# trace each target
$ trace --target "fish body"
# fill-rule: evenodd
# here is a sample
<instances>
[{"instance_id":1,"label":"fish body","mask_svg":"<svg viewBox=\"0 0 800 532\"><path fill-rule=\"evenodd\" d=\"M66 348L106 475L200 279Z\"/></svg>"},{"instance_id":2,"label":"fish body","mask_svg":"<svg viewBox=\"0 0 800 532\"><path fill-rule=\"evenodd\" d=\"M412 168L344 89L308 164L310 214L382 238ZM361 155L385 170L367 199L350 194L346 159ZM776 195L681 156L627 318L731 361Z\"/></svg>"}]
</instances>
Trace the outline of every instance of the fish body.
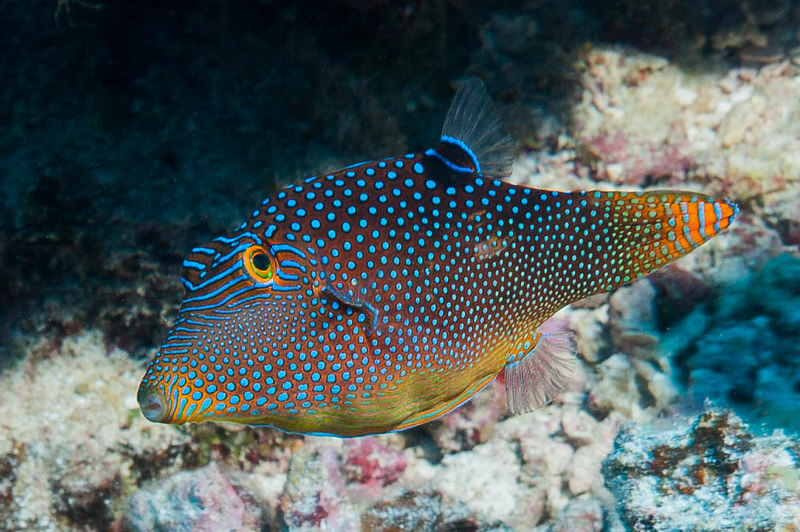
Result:
<instances>
[{"instance_id":1,"label":"fish body","mask_svg":"<svg viewBox=\"0 0 800 532\"><path fill-rule=\"evenodd\" d=\"M502 132L481 82L469 81L460 89L448 114L439 146L424 153L363 163L304 181L267 198L235 232L194 249L183 263L182 280L187 292L173 327L142 380L138 396L144 415L154 421L170 423L226 421L269 426L300 433L354 436L406 429L436 419L469 400L505 369L508 404L513 412L529 411L550 401L566 384L573 359L567 339L540 333L541 325L564 305L633 281L691 251L728 226L739 209L734 204L695 193L669 192L550 191L511 184L501 179L511 173L511 142Z\"/></svg>"}]
</instances>

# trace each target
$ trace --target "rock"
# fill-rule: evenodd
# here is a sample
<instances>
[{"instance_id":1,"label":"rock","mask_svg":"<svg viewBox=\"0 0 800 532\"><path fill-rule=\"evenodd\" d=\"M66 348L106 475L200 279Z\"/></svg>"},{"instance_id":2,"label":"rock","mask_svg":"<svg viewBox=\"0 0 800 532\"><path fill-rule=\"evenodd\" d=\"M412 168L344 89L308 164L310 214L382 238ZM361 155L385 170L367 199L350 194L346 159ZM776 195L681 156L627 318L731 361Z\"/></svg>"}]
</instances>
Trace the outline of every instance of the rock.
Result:
<instances>
[{"instance_id":1,"label":"rock","mask_svg":"<svg viewBox=\"0 0 800 532\"><path fill-rule=\"evenodd\" d=\"M548 493L556 490L556 486L536 485L534 480L531 487L524 489L515 509L507 522L515 530L524 530L529 529L536 525L544 522L550 511L549 507L551 503Z\"/></svg>"},{"instance_id":2,"label":"rock","mask_svg":"<svg viewBox=\"0 0 800 532\"><path fill-rule=\"evenodd\" d=\"M441 496L434 493L408 491L394 499L381 501L373 505L362 514L361 519L362 529L374 532L419 531L433 531L435 523L440 514L441 508Z\"/></svg>"},{"instance_id":3,"label":"rock","mask_svg":"<svg viewBox=\"0 0 800 532\"><path fill-rule=\"evenodd\" d=\"M347 480L381 487L396 481L406 468L407 463L404 453L398 449L393 449L383 445L374 436L345 441L345 459L342 467Z\"/></svg>"},{"instance_id":4,"label":"rock","mask_svg":"<svg viewBox=\"0 0 800 532\"><path fill-rule=\"evenodd\" d=\"M113 523L112 505L118 500L122 507L123 487L156 475L167 475L175 471L193 453L189 436L175 427L149 423L141 415L132 395L141 376L141 365L119 349L109 352L100 333L87 331L79 335L67 337L57 346L38 346L42 350L37 357L31 349L15 369L0 373L0 419L4 420L0 450L0 529L25 529L52 530L68 527L105 529Z\"/></svg>"},{"instance_id":5,"label":"rock","mask_svg":"<svg viewBox=\"0 0 800 532\"><path fill-rule=\"evenodd\" d=\"M563 508L559 511L550 527L549 532L601 532L604 528L604 514L601 502L595 498L589 497L588 498L580 497L572 500Z\"/></svg>"},{"instance_id":6,"label":"rock","mask_svg":"<svg viewBox=\"0 0 800 532\"><path fill-rule=\"evenodd\" d=\"M685 317L699 305L708 301L712 294L712 290L707 281L698 274L681 267L679 263L672 263L650 275L647 279L655 289L655 308L659 328L667 327L679 319Z\"/></svg>"},{"instance_id":7,"label":"rock","mask_svg":"<svg viewBox=\"0 0 800 532\"><path fill-rule=\"evenodd\" d=\"M471 513L469 509L462 503L456 503L442 508L442 512L434 527L435 532L478 532L485 528L483 523Z\"/></svg>"},{"instance_id":8,"label":"rock","mask_svg":"<svg viewBox=\"0 0 800 532\"><path fill-rule=\"evenodd\" d=\"M759 115L763 111L766 104L765 99L759 95L753 95L750 99L738 103L733 106L721 122L718 131L723 147L728 148L745 140L746 134L759 119Z\"/></svg>"},{"instance_id":9,"label":"rock","mask_svg":"<svg viewBox=\"0 0 800 532\"><path fill-rule=\"evenodd\" d=\"M796 185L772 191L765 196L764 217L770 225L776 228L785 244L795 246L800 245L800 191ZM800 48L798 54L798 62L800 62Z\"/></svg>"},{"instance_id":10,"label":"rock","mask_svg":"<svg viewBox=\"0 0 800 532\"><path fill-rule=\"evenodd\" d=\"M433 481L433 485L445 496L446 500L460 500L479 518L490 522L496 520L506 521L514 510L523 493L523 487L518 481L521 470L521 465L509 442L493 438L486 443L478 445L472 450L444 456L439 471Z\"/></svg>"},{"instance_id":11,"label":"rock","mask_svg":"<svg viewBox=\"0 0 800 532\"><path fill-rule=\"evenodd\" d=\"M603 485L603 478L600 472L603 461L610 451L609 445L602 443L588 445L578 448L568 466L566 473L568 488L573 495L578 495L593 491Z\"/></svg>"},{"instance_id":12,"label":"rock","mask_svg":"<svg viewBox=\"0 0 800 532\"><path fill-rule=\"evenodd\" d=\"M702 405L707 399L718 404L728 404L734 394L736 387L731 377L723 372L705 368L699 368L691 371L689 375L688 386L689 397L694 405Z\"/></svg>"},{"instance_id":13,"label":"rock","mask_svg":"<svg viewBox=\"0 0 800 532\"><path fill-rule=\"evenodd\" d=\"M758 301L760 309L771 318L771 323L778 334L795 336L800 332L800 257L785 253L768 262L753 281L750 287L751 298Z\"/></svg>"},{"instance_id":14,"label":"rock","mask_svg":"<svg viewBox=\"0 0 800 532\"><path fill-rule=\"evenodd\" d=\"M753 272L759 271L771 260L785 253L779 232L750 217L745 214L737 218L732 227L716 237L698 250L680 259L680 266L707 281L711 287L726 287L747 280ZM725 290L720 294L725 297Z\"/></svg>"},{"instance_id":15,"label":"rock","mask_svg":"<svg viewBox=\"0 0 800 532\"><path fill-rule=\"evenodd\" d=\"M564 470L564 477L568 488L571 494L576 495L587 493L596 493L603 488L603 478L600 472L603 461L612 449L614 438L622 422L621 414L614 412L601 422L594 422L591 442L576 449Z\"/></svg>"},{"instance_id":16,"label":"rock","mask_svg":"<svg viewBox=\"0 0 800 532\"><path fill-rule=\"evenodd\" d=\"M496 53L519 55L529 50L536 44L534 38L538 31L536 21L526 15L519 15L510 17L504 14L493 14L489 22L481 32L481 38L485 47Z\"/></svg>"},{"instance_id":17,"label":"rock","mask_svg":"<svg viewBox=\"0 0 800 532\"><path fill-rule=\"evenodd\" d=\"M655 291L649 281L645 280L618 288L611 296L609 300L609 326L612 342L612 346L615 350L644 358L657 359L657 342L654 301L655 297Z\"/></svg>"},{"instance_id":18,"label":"rock","mask_svg":"<svg viewBox=\"0 0 800 532\"><path fill-rule=\"evenodd\" d=\"M132 530L144 532L149 531L168 530L192 532L227 530L248 530L259 529L262 525L262 517L261 510L250 495L221 472L217 464L213 462L197 471L180 472L160 481L150 489L141 489L131 496L125 524Z\"/></svg>"},{"instance_id":19,"label":"rock","mask_svg":"<svg viewBox=\"0 0 800 532\"><path fill-rule=\"evenodd\" d=\"M697 342L697 347L687 360L687 364L693 372L698 369L705 369L726 375L731 386L725 386L716 392L706 384L699 381L698 377L706 373L693 373L694 383L700 382L701 388L709 391L714 398L721 398L727 401L735 399L739 402L752 402L752 397L755 390L753 386L758 368L772 357L771 351L776 342L774 335L769 329L767 320L762 317L752 320L713 328ZM703 398L693 389L697 402L702 405ZM718 394L727 387L731 391L726 397ZM731 354L736 352L736 363L732 365Z\"/></svg>"},{"instance_id":20,"label":"rock","mask_svg":"<svg viewBox=\"0 0 800 532\"><path fill-rule=\"evenodd\" d=\"M622 430L615 441L614 448L602 467L607 484L618 499L618 507L624 523L633 530L671 531L676 530L789 530L800 521L800 508L796 503L800 490L798 483L798 440L777 432L770 436L755 437L736 415L728 411L709 409L694 420L677 421L672 429L661 431L631 425Z\"/></svg>"},{"instance_id":21,"label":"rock","mask_svg":"<svg viewBox=\"0 0 800 532\"><path fill-rule=\"evenodd\" d=\"M795 366L793 371L787 371L787 366L772 364L758 369L754 398L756 402L760 419L768 420L770 426L786 427L790 429L796 429L800 424L797 419L800 408L800 374Z\"/></svg>"},{"instance_id":22,"label":"rock","mask_svg":"<svg viewBox=\"0 0 800 532\"><path fill-rule=\"evenodd\" d=\"M800 406L800 393L796 392L800 384L800 309L800 259L787 253L768 260L760 269L741 277L721 290L719 300L703 315L702 326L696 327L702 320L694 318L697 312L686 318L694 321L686 326L682 321L675 325L677 329L689 331L690 342L682 343L668 342L676 347L674 358L688 375L688 389L695 403L700 405L707 397L723 405L736 405L738 414L753 422L764 423L771 427L784 427L795 430L800 424L795 413Z\"/></svg>"},{"instance_id":23,"label":"rock","mask_svg":"<svg viewBox=\"0 0 800 532\"><path fill-rule=\"evenodd\" d=\"M639 186L661 184L673 186L686 182L705 184L706 192L736 198L760 197L772 206L771 196L785 195L789 205L794 204L800 179L800 128L793 118L798 112L798 100L789 96L796 92L796 77L780 48L772 46L757 53L761 60L777 63L757 70L745 68L725 70L705 76L689 75L677 65L654 59L651 55L619 47L588 48L584 57L585 63L580 80L584 91L582 100L573 109L574 133L580 146L578 153L596 176L607 181ZM798 227L791 215L797 208L778 205L784 199L777 199L770 211L781 222L775 226L794 242ZM742 38L747 31L753 31L744 41L767 45L757 28L751 25L714 35L715 45L722 48L730 46L729 37ZM743 53L739 56L744 61L755 54Z\"/></svg>"},{"instance_id":24,"label":"rock","mask_svg":"<svg viewBox=\"0 0 800 532\"><path fill-rule=\"evenodd\" d=\"M340 469L340 442L328 439L321 439L313 442L295 451L291 461L287 479L281 499L281 517L286 526L292 529L311 529L326 526L345 526L357 528L358 513L342 510L350 500L345 491L347 485Z\"/></svg>"},{"instance_id":25,"label":"rock","mask_svg":"<svg viewBox=\"0 0 800 532\"><path fill-rule=\"evenodd\" d=\"M539 439L527 438L520 441L520 450L527 473L545 477L554 477L562 475L573 456L574 451L571 445L554 439Z\"/></svg>"},{"instance_id":26,"label":"rock","mask_svg":"<svg viewBox=\"0 0 800 532\"><path fill-rule=\"evenodd\" d=\"M571 442L580 446L590 443L596 438L597 422L589 413L584 410L572 405L567 405L562 409L561 422L564 433Z\"/></svg>"},{"instance_id":27,"label":"rock","mask_svg":"<svg viewBox=\"0 0 800 532\"><path fill-rule=\"evenodd\" d=\"M588 399L588 403L591 409L604 417L611 411L618 411L628 418L633 420L642 419L643 411L641 404L641 396L638 385L636 372L626 355L616 354L610 357L597 366L597 376L594 382L590 385Z\"/></svg>"},{"instance_id":28,"label":"rock","mask_svg":"<svg viewBox=\"0 0 800 532\"><path fill-rule=\"evenodd\" d=\"M604 304L596 308L588 309L571 309L569 313L570 328L574 333L579 356L588 362L593 363L599 362L602 353L608 346L605 327L608 321L608 305Z\"/></svg>"}]
</instances>

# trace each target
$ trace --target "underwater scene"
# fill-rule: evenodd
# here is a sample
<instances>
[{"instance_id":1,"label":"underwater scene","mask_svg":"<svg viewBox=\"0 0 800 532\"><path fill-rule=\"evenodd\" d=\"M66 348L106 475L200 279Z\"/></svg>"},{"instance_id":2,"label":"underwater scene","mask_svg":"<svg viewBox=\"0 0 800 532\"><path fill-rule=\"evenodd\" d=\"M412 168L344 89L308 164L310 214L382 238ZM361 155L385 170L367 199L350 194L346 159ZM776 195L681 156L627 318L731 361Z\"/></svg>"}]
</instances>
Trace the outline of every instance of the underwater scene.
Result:
<instances>
[{"instance_id":1,"label":"underwater scene","mask_svg":"<svg viewBox=\"0 0 800 532\"><path fill-rule=\"evenodd\" d=\"M129 4L84 0L3 2L0 70L0 531L82 531L800 531L800 3L790 0L565 0L390 0L141 2Z\"/></svg>"}]
</instances>

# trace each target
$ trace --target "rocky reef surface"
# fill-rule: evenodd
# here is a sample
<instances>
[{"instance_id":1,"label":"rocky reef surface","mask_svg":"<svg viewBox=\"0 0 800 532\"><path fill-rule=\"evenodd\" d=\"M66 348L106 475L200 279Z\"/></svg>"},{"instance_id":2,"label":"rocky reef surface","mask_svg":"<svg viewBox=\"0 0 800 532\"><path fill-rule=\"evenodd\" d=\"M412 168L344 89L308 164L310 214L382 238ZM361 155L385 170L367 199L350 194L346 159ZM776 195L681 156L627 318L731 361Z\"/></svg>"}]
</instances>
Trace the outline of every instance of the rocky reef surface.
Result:
<instances>
[{"instance_id":1,"label":"rocky reef surface","mask_svg":"<svg viewBox=\"0 0 800 532\"><path fill-rule=\"evenodd\" d=\"M483 2L300 2L288 7L266 2L246 8L227 2L174 3L170 10L155 2L132 7L71 2L6 3L4 12L20 31L0 35L0 50L16 60L2 62L1 127L0 298L0 528L7 530L623 530L790 530L797 526L800 383L800 46L796 32L800 10L791 2L513 2L491 11ZM444 419L401 433L349 440L295 436L268 429L220 425L162 426L145 421L134 396L146 360L160 342L180 300L179 265L185 249L236 224L270 190L320 170L426 147L436 136L454 84L469 74L484 78L520 147L512 180L533 186L559 189L682 188L736 198L743 210L733 227L690 255L642 281L565 308L547 326L574 333L580 361L571 386L557 401L530 415L508 417L501 380Z\"/></svg>"},{"instance_id":2,"label":"rocky reef surface","mask_svg":"<svg viewBox=\"0 0 800 532\"><path fill-rule=\"evenodd\" d=\"M625 523L633 530L793 530L800 521L800 484L800 450L797 439L791 438L779 431L769 436L755 436L734 413L710 408L694 420L675 422L676 427L656 429L630 425L619 433L613 451L604 463L603 472L609 486L618 498L620 512Z\"/></svg>"}]
</instances>

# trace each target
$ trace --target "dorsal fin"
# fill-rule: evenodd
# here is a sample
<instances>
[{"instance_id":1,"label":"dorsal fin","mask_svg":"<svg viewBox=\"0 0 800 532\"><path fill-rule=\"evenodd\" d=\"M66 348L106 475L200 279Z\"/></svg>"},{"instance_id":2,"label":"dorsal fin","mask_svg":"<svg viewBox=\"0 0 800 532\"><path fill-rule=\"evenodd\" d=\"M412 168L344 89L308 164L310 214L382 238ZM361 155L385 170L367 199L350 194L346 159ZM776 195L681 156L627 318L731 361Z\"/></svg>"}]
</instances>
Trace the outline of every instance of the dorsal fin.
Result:
<instances>
[{"instance_id":1,"label":"dorsal fin","mask_svg":"<svg viewBox=\"0 0 800 532\"><path fill-rule=\"evenodd\" d=\"M439 144L435 149L428 150L426 154L437 158L451 169L459 172L470 173L475 172L487 177L501 178L510 175L513 161L513 141L503 130L501 122L483 83L479 78L470 78L458 89L446 116Z\"/></svg>"}]
</instances>

